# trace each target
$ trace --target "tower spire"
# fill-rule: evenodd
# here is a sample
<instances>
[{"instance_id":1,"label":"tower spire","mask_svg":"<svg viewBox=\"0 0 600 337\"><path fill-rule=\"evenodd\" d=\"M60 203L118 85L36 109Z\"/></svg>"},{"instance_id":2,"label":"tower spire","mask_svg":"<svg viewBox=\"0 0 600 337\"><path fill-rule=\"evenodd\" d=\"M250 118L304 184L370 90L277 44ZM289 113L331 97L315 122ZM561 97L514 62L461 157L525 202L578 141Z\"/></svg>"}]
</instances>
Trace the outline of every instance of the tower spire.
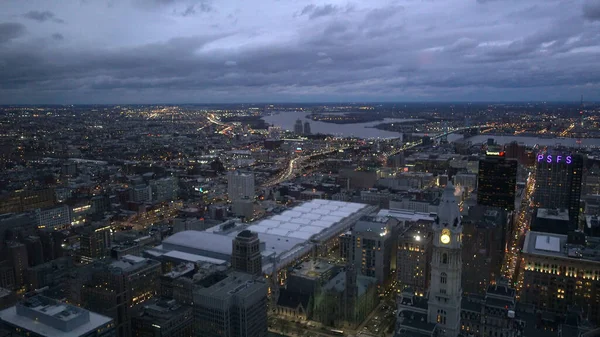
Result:
<instances>
[{"instance_id":1,"label":"tower spire","mask_svg":"<svg viewBox=\"0 0 600 337\"><path fill-rule=\"evenodd\" d=\"M461 279L462 267L462 228L458 203L454 194L453 183L449 182L443 192L438 208L437 217L433 229L434 235L430 278L430 287L428 297L428 322L438 324L447 337L457 337L460 332L460 318L462 295Z\"/></svg>"}]
</instances>

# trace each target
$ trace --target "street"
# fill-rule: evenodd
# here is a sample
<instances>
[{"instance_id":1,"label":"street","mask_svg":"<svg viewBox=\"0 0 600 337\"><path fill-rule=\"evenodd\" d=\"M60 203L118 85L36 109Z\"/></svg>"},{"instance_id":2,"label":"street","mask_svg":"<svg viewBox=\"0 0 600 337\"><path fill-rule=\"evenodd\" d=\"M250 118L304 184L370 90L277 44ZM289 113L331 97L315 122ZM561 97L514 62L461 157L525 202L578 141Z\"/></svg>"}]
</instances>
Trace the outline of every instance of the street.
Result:
<instances>
[{"instance_id":1,"label":"street","mask_svg":"<svg viewBox=\"0 0 600 337\"><path fill-rule=\"evenodd\" d=\"M525 194L522 200L518 215L514 224L513 234L509 239L508 249L505 255L505 260L502 266L502 274L514 283L518 278L518 268L521 257L520 255L525 236L529 228L531 217L531 199L535 190L535 182L534 175L530 174L525 187Z\"/></svg>"}]
</instances>

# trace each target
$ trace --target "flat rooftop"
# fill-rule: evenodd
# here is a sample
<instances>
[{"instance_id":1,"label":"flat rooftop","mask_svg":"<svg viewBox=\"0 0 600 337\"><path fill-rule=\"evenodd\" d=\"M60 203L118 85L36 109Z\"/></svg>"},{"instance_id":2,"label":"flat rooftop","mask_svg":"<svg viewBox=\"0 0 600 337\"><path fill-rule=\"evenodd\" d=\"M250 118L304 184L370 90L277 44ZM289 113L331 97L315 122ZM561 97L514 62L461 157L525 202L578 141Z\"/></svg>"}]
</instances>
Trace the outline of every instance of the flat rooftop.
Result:
<instances>
[{"instance_id":1,"label":"flat rooftop","mask_svg":"<svg viewBox=\"0 0 600 337\"><path fill-rule=\"evenodd\" d=\"M568 236L559 234L530 231L526 236L523 249L523 253L534 255L554 257L569 259L584 260L596 262L600 262L600 238L592 237L586 237L586 245L578 245L568 244Z\"/></svg>"},{"instance_id":2,"label":"flat rooftop","mask_svg":"<svg viewBox=\"0 0 600 337\"><path fill-rule=\"evenodd\" d=\"M181 264L176 266L169 272L163 275L163 276L175 279L176 278L186 274L190 273L195 270L195 265L192 263L183 263Z\"/></svg>"},{"instance_id":3,"label":"flat rooftop","mask_svg":"<svg viewBox=\"0 0 600 337\"><path fill-rule=\"evenodd\" d=\"M384 236L388 231L387 221L390 219L386 217L364 217L355 224L353 229L354 233L359 233L372 232Z\"/></svg>"},{"instance_id":4,"label":"flat rooftop","mask_svg":"<svg viewBox=\"0 0 600 337\"><path fill-rule=\"evenodd\" d=\"M569 217L568 210L550 209L543 208L539 208L537 211L537 218L542 219L549 219L554 220L569 221Z\"/></svg>"},{"instance_id":5,"label":"flat rooftop","mask_svg":"<svg viewBox=\"0 0 600 337\"><path fill-rule=\"evenodd\" d=\"M82 319L82 324L78 324L68 331L65 331L44 323L44 319L39 319L19 314L16 306L11 307L0 312L0 320L42 336L54 337L58 336L67 337L77 337L85 335L109 323L113 319L70 305L52 300L55 303L48 303L29 304L28 308L30 312L34 312L36 316L44 316L49 317L54 320L65 321L76 319L84 314L89 315L89 319Z\"/></svg>"},{"instance_id":6,"label":"flat rooftop","mask_svg":"<svg viewBox=\"0 0 600 337\"><path fill-rule=\"evenodd\" d=\"M302 263L294 268L293 275L299 275L308 278L317 278L324 273L334 268L336 266L325 261L319 260L314 261L310 260Z\"/></svg>"},{"instance_id":7,"label":"flat rooftop","mask_svg":"<svg viewBox=\"0 0 600 337\"><path fill-rule=\"evenodd\" d=\"M392 217L400 221L409 221L414 222L422 220L423 221L434 221L436 215L431 213L418 212L410 210L402 209L381 209L377 215L383 217Z\"/></svg>"},{"instance_id":8,"label":"flat rooftop","mask_svg":"<svg viewBox=\"0 0 600 337\"><path fill-rule=\"evenodd\" d=\"M125 272L129 272L137 270L142 268L153 262L159 264L159 262L142 257L137 256L133 255L124 255L121 259L111 263L110 268L118 269Z\"/></svg>"},{"instance_id":9,"label":"flat rooftop","mask_svg":"<svg viewBox=\"0 0 600 337\"><path fill-rule=\"evenodd\" d=\"M194 293L201 293L215 298L226 298L243 291L248 288L259 286L264 286L264 283L258 282L257 281L255 276L239 272L231 272L227 275L223 275L210 282L205 283L206 287L202 288L198 288L194 290ZM218 276L221 274L214 274Z\"/></svg>"}]
</instances>

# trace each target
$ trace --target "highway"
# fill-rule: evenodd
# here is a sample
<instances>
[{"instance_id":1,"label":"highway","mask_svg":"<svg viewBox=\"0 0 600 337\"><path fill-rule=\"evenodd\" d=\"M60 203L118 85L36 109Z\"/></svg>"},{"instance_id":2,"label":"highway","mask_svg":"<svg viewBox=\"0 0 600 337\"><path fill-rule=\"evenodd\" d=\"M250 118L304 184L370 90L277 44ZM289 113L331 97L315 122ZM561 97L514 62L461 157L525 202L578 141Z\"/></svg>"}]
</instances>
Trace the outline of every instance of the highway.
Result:
<instances>
[{"instance_id":1,"label":"highway","mask_svg":"<svg viewBox=\"0 0 600 337\"><path fill-rule=\"evenodd\" d=\"M208 121L214 124L222 126L226 126L227 124L222 122L215 117L214 114L206 114Z\"/></svg>"},{"instance_id":2,"label":"highway","mask_svg":"<svg viewBox=\"0 0 600 337\"><path fill-rule=\"evenodd\" d=\"M273 179L268 181L263 184L264 187L271 187L291 179L295 176L296 170L301 168L302 162L316 156L332 153L349 148L350 147L342 147L313 153L309 155L296 157L289 160L287 166L278 176ZM387 158L400 152L422 145L422 139L414 142L404 144L401 148L393 151L383 153L382 156ZM454 129L444 133L441 133L431 137L433 141L436 140L446 135L457 132L473 128L481 128L490 127L487 125L479 125L481 126L463 127ZM227 124L220 121L212 114L207 114L207 119L212 123L222 126L228 126Z\"/></svg>"},{"instance_id":3,"label":"highway","mask_svg":"<svg viewBox=\"0 0 600 337\"><path fill-rule=\"evenodd\" d=\"M266 187L270 187L278 184L285 181L289 180L294 177L296 168L299 168L301 163L308 159L318 156L336 152L349 148L350 146L333 149L331 149L313 153L309 155L304 156L300 156L295 158L290 159L287 166L282 173L274 179L267 182L262 186Z\"/></svg>"},{"instance_id":4,"label":"highway","mask_svg":"<svg viewBox=\"0 0 600 337\"><path fill-rule=\"evenodd\" d=\"M295 176L295 171L301 167L301 163L310 158L321 155L332 153L349 148L348 146L331 150L322 151L305 156L302 156L290 159L287 166L281 174L274 179L263 184L264 187L270 187L291 179ZM390 152L385 152L381 155L387 158L388 157L400 152L406 150L422 145L422 139L414 142L404 144L400 149ZM448 132L432 136L433 140L439 139L445 135L469 129L474 128L490 127L486 125L480 125L482 126L464 127L455 129Z\"/></svg>"}]
</instances>

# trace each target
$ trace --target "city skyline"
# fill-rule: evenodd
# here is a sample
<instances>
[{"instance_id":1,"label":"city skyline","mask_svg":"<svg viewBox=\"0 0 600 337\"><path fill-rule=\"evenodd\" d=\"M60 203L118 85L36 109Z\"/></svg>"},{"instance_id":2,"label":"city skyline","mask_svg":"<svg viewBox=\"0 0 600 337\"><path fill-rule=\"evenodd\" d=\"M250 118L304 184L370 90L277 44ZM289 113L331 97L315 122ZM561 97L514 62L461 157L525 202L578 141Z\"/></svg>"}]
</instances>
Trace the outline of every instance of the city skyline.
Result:
<instances>
[{"instance_id":1,"label":"city skyline","mask_svg":"<svg viewBox=\"0 0 600 337\"><path fill-rule=\"evenodd\" d=\"M377 1L366 4L335 0L286 3L275 1L246 4L233 1L135 0L131 1L30 2L10 1L4 3L0 21L0 104L169 103L267 102L430 101L549 101L576 100L582 93L587 100L598 100L600 77L595 61L600 50L600 37L595 33L600 25L600 5L592 1L451 1L442 3L431 1Z\"/></svg>"},{"instance_id":2,"label":"city skyline","mask_svg":"<svg viewBox=\"0 0 600 337\"><path fill-rule=\"evenodd\" d=\"M49 329L60 329L70 336L131 337L146 334L158 336L293 336L415 337L484 337L490 335L537 337L577 336L596 329L600 321L597 286L600 275L600 130L597 104L556 104L232 104L224 105L0 106L0 306L0 331L22 336L44 330L43 336L63 335ZM63 302L80 308L66 326L53 323L63 316Z\"/></svg>"}]
</instances>

